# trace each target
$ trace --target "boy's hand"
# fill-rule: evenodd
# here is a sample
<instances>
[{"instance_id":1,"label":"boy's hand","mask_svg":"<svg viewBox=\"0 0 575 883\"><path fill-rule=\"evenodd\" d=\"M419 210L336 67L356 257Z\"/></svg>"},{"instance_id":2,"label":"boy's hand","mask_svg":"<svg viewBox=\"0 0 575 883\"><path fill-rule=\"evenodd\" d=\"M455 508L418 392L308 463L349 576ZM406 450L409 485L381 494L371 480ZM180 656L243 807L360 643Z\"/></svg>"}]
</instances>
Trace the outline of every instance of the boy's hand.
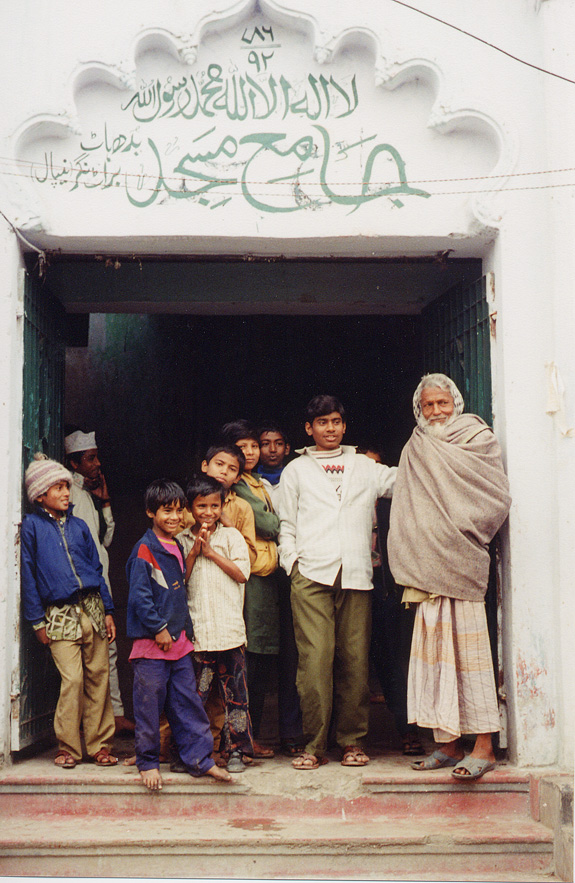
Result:
<instances>
[{"instance_id":1,"label":"boy's hand","mask_svg":"<svg viewBox=\"0 0 575 883\"><path fill-rule=\"evenodd\" d=\"M105 615L105 621L107 633L108 642L111 643L113 642L116 636L116 628L112 614Z\"/></svg>"},{"instance_id":2,"label":"boy's hand","mask_svg":"<svg viewBox=\"0 0 575 883\"><path fill-rule=\"evenodd\" d=\"M209 543L210 532L208 527L204 524L203 524L198 536L201 540L201 549L202 553L205 557L210 558L212 551L211 547Z\"/></svg>"},{"instance_id":3,"label":"boy's hand","mask_svg":"<svg viewBox=\"0 0 575 883\"><path fill-rule=\"evenodd\" d=\"M39 642L45 645L50 645L50 640L47 635L45 626L43 628L35 630L35 634Z\"/></svg>"},{"instance_id":4,"label":"boy's hand","mask_svg":"<svg viewBox=\"0 0 575 883\"><path fill-rule=\"evenodd\" d=\"M171 649L172 643L172 639L170 634L167 628L165 628L155 636L155 640L158 646L162 651L167 652Z\"/></svg>"}]
</instances>

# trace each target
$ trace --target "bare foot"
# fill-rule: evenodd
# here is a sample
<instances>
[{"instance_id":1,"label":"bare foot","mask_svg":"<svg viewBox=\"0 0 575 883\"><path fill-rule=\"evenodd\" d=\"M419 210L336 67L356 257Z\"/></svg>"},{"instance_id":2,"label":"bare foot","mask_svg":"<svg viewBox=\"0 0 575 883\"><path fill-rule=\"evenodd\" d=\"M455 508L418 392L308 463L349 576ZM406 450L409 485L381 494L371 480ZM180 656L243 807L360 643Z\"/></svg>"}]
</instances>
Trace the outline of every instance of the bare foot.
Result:
<instances>
[{"instance_id":1,"label":"bare foot","mask_svg":"<svg viewBox=\"0 0 575 883\"><path fill-rule=\"evenodd\" d=\"M136 764L136 756L135 754L133 755L128 757L124 759L123 764L127 766L131 766Z\"/></svg>"},{"instance_id":2,"label":"bare foot","mask_svg":"<svg viewBox=\"0 0 575 883\"><path fill-rule=\"evenodd\" d=\"M148 790L153 791L162 790L163 786L162 780L158 769L140 770L140 776L144 785L145 785Z\"/></svg>"},{"instance_id":3,"label":"bare foot","mask_svg":"<svg viewBox=\"0 0 575 883\"><path fill-rule=\"evenodd\" d=\"M217 781L230 783L232 780L232 776L224 769L219 768L216 764L207 771L207 775L209 775Z\"/></svg>"}]
</instances>

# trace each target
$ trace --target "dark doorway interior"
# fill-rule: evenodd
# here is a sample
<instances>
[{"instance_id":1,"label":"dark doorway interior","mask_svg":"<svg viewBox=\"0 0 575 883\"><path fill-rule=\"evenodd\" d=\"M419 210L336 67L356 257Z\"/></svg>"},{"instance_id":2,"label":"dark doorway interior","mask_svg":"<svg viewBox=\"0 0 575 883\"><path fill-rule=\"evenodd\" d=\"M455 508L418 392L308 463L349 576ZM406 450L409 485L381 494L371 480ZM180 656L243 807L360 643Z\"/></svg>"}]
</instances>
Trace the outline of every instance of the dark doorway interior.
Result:
<instances>
[{"instance_id":1,"label":"dark doorway interior","mask_svg":"<svg viewBox=\"0 0 575 883\"><path fill-rule=\"evenodd\" d=\"M130 707L129 641L124 638L127 591L124 568L130 550L147 525L141 503L143 491L152 478L170 476L183 483L198 466L222 423L241 416L257 422L273 417L283 423L295 448L308 442L303 427L303 411L309 398L322 391L339 396L348 412L348 443L382 445L389 463L396 463L402 446L412 429L411 393L423 371L419 316L187 316L93 314L87 347L68 347L66 381L66 423L95 431L112 498L117 527L110 551L110 570L120 635L119 645L120 673L126 705Z\"/></svg>"}]
</instances>

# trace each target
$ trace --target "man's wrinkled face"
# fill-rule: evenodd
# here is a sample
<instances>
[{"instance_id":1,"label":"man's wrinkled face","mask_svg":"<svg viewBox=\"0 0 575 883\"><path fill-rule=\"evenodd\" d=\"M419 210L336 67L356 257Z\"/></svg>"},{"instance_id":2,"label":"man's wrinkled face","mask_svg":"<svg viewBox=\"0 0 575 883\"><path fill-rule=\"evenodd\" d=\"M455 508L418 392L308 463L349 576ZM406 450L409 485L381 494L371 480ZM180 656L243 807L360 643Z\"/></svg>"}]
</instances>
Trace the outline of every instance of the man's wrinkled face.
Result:
<instances>
[{"instance_id":1,"label":"man's wrinkled face","mask_svg":"<svg viewBox=\"0 0 575 883\"><path fill-rule=\"evenodd\" d=\"M448 392L439 388L424 388L422 392L420 401L422 414L429 427L445 426L453 415L454 411L454 401L452 395Z\"/></svg>"}]
</instances>

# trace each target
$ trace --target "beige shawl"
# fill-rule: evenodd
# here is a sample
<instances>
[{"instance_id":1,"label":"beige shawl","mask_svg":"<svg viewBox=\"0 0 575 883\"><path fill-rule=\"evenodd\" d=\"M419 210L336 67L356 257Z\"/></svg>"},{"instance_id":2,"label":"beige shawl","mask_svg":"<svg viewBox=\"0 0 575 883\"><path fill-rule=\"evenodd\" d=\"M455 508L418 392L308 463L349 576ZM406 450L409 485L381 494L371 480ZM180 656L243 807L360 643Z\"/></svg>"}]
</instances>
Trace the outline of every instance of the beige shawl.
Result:
<instances>
[{"instance_id":1,"label":"beige shawl","mask_svg":"<svg viewBox=\"0 0 575 883\"><path fill-rule=\"evenodd\" d=\"M463 413L447 425L445 437L439 438L416 427L401 456L392 502L388 543L390 567L396 583L449 597L474 601L483 599L487 586L490 563L488 545L508 514L510 503L508 481L502 467L500 447L494 435L480 417Z\"/></svg>"}]
</instances>

